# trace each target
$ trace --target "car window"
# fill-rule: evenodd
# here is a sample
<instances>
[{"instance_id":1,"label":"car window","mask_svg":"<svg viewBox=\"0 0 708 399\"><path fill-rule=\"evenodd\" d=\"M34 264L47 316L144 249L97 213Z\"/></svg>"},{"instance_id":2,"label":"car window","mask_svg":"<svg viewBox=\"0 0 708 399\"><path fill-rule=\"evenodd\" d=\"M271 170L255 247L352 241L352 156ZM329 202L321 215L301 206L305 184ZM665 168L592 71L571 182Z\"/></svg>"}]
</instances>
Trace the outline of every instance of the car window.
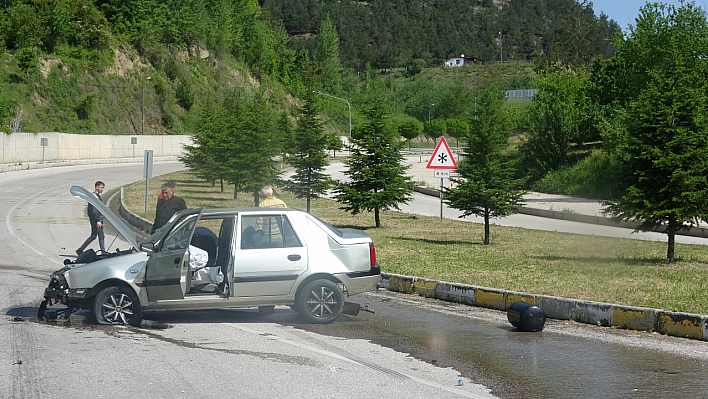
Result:
<instances>
[{"instance_id":1,"label":"car window","mask_svg":"<svg viewBox=\"0 0 708 399\"><path fill-rule=\"evenodd\" d=\"M301 247L302 243L295 232L290 222L286 216L281 214L277 215L251 215L242 217L241 230L241 249L270 248Z\"/></svg>"},{"instance_id":2,"label":"car window","mask_svg":"<svg viewBox=\"0 0 708 399\"><path fill-rule=\"evenodd\" d=\"M169 250L186 249L189 244L192 231L197 220L197 216L195 215L183 222L172 230L165 239L162 248L164 250Z\"/></svg>"}]
</instances>

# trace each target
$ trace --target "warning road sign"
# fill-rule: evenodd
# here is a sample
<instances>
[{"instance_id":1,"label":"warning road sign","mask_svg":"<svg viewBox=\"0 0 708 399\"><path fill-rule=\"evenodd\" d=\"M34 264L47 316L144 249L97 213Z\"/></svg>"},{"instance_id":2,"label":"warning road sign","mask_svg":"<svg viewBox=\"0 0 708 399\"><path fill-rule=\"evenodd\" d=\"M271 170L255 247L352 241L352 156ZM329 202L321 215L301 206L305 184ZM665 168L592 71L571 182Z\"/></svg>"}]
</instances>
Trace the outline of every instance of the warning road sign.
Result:
<instances>
[{"instance_id":1,"label":"warning road sign","mask_svg":"<svg viewBox=\"0 0 708 399\"><path fill-rule=\"evenodd\" d=\"M457 165L455 160L449 147L444 137L441 137L426 167L428 169L446 169L450 170L457 169Z\"/></svg>"}]
</instances>

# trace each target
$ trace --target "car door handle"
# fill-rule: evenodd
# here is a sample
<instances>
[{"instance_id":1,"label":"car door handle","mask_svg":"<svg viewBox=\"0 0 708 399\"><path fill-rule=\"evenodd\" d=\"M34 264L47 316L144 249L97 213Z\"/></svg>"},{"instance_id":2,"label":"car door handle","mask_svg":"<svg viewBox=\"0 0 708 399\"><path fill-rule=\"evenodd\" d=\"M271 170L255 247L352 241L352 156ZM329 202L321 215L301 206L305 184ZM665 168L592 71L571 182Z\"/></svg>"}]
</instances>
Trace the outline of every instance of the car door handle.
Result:
<instances>
[{"instance_id":1,"label":"car door handle","mask_svg":"<svg viewBox=\"0 0 708 399\"><path fill-rule=\"evenodd\" d=\"M301 256L297 254L293 254L295 255L289 255L287 258L288 260L293 261L299 261L301 258Z\"/></svg>"}]
</instances>

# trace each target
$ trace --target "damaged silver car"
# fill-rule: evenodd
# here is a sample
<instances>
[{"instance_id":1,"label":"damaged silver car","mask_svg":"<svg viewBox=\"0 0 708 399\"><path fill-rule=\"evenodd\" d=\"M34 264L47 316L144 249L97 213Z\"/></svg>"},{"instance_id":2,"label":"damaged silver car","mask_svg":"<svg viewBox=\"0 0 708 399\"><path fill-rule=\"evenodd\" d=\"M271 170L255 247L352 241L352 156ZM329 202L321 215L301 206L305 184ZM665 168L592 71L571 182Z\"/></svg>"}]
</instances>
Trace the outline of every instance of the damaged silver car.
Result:
<instances>
[{"instance_id":1,"label":"damaged silver car","mask_svg":"<svg viewBox=\"0 0 708 399\"><path fill-rule=\"evenodd\" d=\"M140 325L144 311L257 307L262 314L271 314L275 305L288 305L310 323L331 323L343 313L354 315L369 308L345 301L345 297L375 290L380 280L380 270L371 236L357 229L337 229L304 211L278 208L210 209L189 209L176 213L167 224L148 237L139 239L122 221L91 193L83 188L74 185L70 190L73 195L94 205L130 244L133 248L108 252L86 251L73 261L67 259L63 268L53 273L37 315L40 320L54 320L58 317L67 317L78 308L93 311L98 324L121 324Z\"/></svg>"}]
</instances>

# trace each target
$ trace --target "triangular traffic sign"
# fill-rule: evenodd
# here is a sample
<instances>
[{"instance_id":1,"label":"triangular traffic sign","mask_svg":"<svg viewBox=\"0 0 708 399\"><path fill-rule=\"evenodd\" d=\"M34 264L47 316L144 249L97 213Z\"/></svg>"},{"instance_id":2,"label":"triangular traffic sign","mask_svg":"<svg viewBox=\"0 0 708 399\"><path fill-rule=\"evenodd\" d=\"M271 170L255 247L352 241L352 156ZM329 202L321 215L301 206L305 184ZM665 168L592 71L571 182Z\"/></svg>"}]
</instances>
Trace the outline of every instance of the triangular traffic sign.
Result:
<instances>
[{"instance_id":1,"label":"triangular traffic sign","mask_svg":"<svg viewBox=\"0 0 708 399\"><path fill-rule=\"evenodd\" d=\"M457 169L457 165L452 153L444 137L441 137L426 167L428 169L448 169L450 170Z\"/></svg>"}]
</instances>

